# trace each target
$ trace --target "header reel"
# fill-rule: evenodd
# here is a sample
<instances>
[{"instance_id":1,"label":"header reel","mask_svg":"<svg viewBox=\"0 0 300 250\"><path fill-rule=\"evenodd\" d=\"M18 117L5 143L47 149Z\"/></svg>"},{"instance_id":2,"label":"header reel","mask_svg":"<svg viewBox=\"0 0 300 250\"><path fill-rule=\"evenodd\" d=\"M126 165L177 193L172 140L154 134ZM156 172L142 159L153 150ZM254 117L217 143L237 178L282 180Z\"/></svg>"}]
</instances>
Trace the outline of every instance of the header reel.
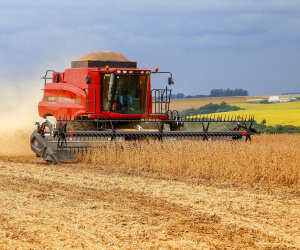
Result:
<instances>
[{"instance_id":1,"label":"header reel","mask_svg":"<svg viewBox=\"0 0 300 250\"><path fill-rule=\"evenodd\" d=\"M153 139L172 141L181 140L203 140L207 141L212 140L223 139L232 141L243 139L251 141L251 135L260 133L252 127L254 121L254 117L234 117L224 118L221 116L216 117L212 116L186 117L181 117L177 111L169 112L169 119L162 120L160 119L151 119L147 118L141 119L96 119L92 120L84 119L79 120L63 119L59 119L56 124L48 119L42 124L36 123L37 128L33 133L30 140L32 150L40 157L44 160L54 164L58 164L62 161L67 160L75 160L75 155L90 150L97 143L116 141L120 142L136 140ZM80 124L92 123L96 129L92 131L67 131L67 124L76 123ZM216 123L235 123L235 125L227 129L218 131L209 131L210 125ZM198 131L180 131L180 129L189 123L200 124L202 130ZM119 124L128 124L123 129L118 127ZM151 129L146 128L150 123ZM170 129L166 129L168 124Z\"/></svg>"}]
</instances>

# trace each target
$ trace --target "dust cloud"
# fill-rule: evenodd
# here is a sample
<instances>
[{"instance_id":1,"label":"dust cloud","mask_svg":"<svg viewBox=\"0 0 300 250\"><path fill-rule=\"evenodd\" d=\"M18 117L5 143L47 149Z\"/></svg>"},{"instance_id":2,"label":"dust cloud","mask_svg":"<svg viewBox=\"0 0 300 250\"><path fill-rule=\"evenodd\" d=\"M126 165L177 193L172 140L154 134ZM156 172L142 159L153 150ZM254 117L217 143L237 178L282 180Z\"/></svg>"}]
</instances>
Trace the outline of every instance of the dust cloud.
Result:
<instances>
[{"instance_id":1,"label":"dust cloud","mask_svg":"<svg viewBox=\"0 0 300 250\"><path fill-rule=\"evenodd\" d=\"M0 80L0 155L15 156L25 156L34 155L30 148L29 140L31 134L36 127L35 122L44 120L38 116L38 103L42 98L43 94L41 90L43 87L43 82L39 76L30 81L25 81L17 85L6 81Z\"/></svg>"}]
</instances>

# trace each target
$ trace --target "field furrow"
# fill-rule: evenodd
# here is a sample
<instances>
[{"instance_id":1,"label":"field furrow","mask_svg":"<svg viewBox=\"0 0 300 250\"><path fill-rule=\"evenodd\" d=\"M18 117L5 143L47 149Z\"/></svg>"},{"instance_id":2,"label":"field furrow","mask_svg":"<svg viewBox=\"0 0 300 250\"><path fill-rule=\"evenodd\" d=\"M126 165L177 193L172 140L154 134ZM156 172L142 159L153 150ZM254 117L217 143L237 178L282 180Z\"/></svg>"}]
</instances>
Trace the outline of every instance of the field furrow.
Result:
<instances>
[{"instance_id":1,"label":"field furrow","mask_svg":"<svg viewBox=\"0 0 300 250\"><path fill-rule=\"evenodd\" d=\"M222 248L240 249L244 248L253 249L272 248L279 247L292 249L300 247L300 220L299 214L300 200L296 190L287 189L287 193L277 188L273 190L242 185L236 185L202 180L198 182L190 178L171 178L167 175L148 172L136 172L84 163L68 164L58 166L48 165L37 159L28 157L10 161L3 157L0 163L0 191L1 195L0 234L0 247L4 249L18 248L22 249L37 248L59 249L82 248L94 249L102 247L107 248L166 248L209 249Z\"/></svg>"}]
</instances>

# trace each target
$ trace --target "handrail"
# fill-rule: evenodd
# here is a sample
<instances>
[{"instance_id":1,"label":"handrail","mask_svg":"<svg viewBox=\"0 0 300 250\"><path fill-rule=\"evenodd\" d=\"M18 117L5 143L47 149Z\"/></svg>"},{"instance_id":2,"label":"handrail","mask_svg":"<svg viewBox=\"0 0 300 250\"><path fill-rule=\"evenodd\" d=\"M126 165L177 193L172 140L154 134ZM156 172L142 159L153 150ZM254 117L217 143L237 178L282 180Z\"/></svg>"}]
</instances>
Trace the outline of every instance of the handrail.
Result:
<instances>
[{"instance_id":1,"label":"handrail","mask_svg":"<svg viewBox=\"0 0 300 250\"><path fill-rule=\"evenodd\" d=\"M51 70L47 70L44 77L42 77L40 78L45 80L44 85L45 86L47 82L46 83L47 79L52 79L53 81L53 74L52 77L46 77L48 76L48 72L56 73L55 72L57 71Z\"/></svg>"},{"instance_id":2,"label":"handrail","mask_svg":"<svg viewBox=\"0 0 300 250\"><path fill-rule=\"evenodd\" d=\"M86 95L86 106L87 114L95 114L96 112L96 88L85 88L83 89ZM94 90L94 100L88 100L88 96L86 90L90 90L88 89ZM94 112L89 112L89 107L88 103L90 102L94 102Z\"/></svg>"},{"instance_id":3,"label":"handrail","mask_svg":"<svg viewBox=\"0 0 300 250\"><path fill-rule=\"evenodd\" d=\"M166 89L153 89L151 92L152 97L152 101L150 102L153 106L154 103L154 113L151 114L168 114L169 110L170 101L171 93L172 90L168 89L167 90L167 86Z\"/></svg>"}]
</instances>

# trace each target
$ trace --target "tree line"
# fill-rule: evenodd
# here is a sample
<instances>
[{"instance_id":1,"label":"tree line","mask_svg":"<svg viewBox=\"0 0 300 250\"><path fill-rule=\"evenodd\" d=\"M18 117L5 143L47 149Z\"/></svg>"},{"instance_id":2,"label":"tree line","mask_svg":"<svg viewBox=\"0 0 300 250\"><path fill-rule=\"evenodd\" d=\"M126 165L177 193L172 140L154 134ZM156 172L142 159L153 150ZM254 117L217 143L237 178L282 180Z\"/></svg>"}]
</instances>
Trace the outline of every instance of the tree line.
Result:
<instances>
[{"instance_id":1,"label":"tree line","mask_svg":"<svg viewBox=\"0 0 300 250\"><path fill-rule=\"evenodd\" d=\"M214 97L229 96L247 96L249 95L247 90L239 89L231 89L227 88L229 89L215 89L211 90L210 95L210 97Z\"/></svg>"},{"instance_id":2,"label":"tree line","mask_svg":"<svg viewBox=\"0 0 300 250\"><path fill-rule=\"evenodd\" d=\"M219 104L216 104L210 103L201 107L197 109L192 108L190 109L184 110L179 113L184 116L193 116L205 114L209 114L223 112L235 111L240 110L245 110L241 108L234 105L229 105L225 102L224 101Z\"/></svg>"},{"instance_id":3,"label":"tree line","mask_svg":"<svg viewBox=\"0 0 300 250\"><path fill-rule=\"evenodd\" d=\"M195 95L186 95L182 93L173 94L171 95L171 99L175 99L194 98L198 98L209 97L213 97L232 96L247 96L249 95L247 90L239 89L231 89L227 88L229 89L215 89L211 90L210 95L203 95L199 94Z\"/></svg>"}]
</instances>

